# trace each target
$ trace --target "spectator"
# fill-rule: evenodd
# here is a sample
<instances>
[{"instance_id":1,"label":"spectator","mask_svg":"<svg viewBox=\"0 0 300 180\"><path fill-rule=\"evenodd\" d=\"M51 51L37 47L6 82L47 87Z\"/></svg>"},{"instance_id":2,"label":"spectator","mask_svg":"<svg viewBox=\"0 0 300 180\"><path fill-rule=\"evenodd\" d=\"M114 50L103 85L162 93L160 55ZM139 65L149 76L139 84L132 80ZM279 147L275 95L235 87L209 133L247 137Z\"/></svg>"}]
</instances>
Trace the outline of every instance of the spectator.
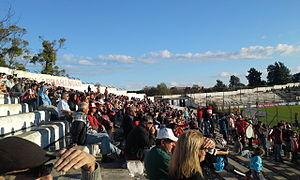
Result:
<instances>
[{"instance_id":1,"label":"spectator","mask_svg":"<svg viewBox=\"0 0 300 180\"><path fill-rule=\"evenodd\" d=\"M145 116L141 121L139 125L134 128L133 129L128 135L126 142L124 153L125 153L125 158L128 160L140 160L142 161L152 145L154 145L155 129L153 125L153 120L151 116Z\"/></svg>"},{"instance_id":2,"label":"spectator","mask_svg":"<svg viewBox=\"0 0 300 180\"><path fill-rule=\"evenodd\" d=\"M169 166L169 179L176 180L188 180L186 179L200 180L204 179L202 171L200 164L205 158L207 148L214 148L215 144L209 139L204 137L198 130L188 130L184 132L184 133L180 135L178 140L173 154L170 161Z\"/></svg>"},{"instance_id":3,"label":"spectator","mask_svg":"<svg viewBox=\"0 0 300 180\"><path fill-rule=\"evenodd\" d=\"M52 180L53 178L51 174L51 171L53 167L58 171L62 172L66 172L72 168L77 169L81 168L82 176L82 180L101 180L100 167L96 162L95 157L80 150L76 149L65 149L60 152L60 158L56 161L54 165L48 162L52 159L56 159L56 156L50 154L43 150L37 145L31 142L21 138L15 137L9 137L0 140L0 179L1 175L10 176L16 176L16 179L27 180Z\"/></svg>"},{"instance_id":4,"label":"spectator","mask_svg":"<svg viewBox=\"0 0 300 180\"><path fill-rule=\"evenodd\" d=\"M72 93L71 92L70 97L68 101L69 106L71 111L75 111L73 112L77 111L78 107L77 102L77 93Z\"/></svg>"},{"instance_id":5,"label":"spectator","mask_svg":"<svg viewBox=\"0 0 300 180\"><path fill-rule=\"evenodd\" d=\"M51 87L47 86L43 86L39 92L38 96L39 100L38 103L39 101L39 108L37 109L42 110L47 110L51 112L51 116L52 118L50 119L57 120L58 118L58 111L57 107L53 106L49 97L48 98L49 88Z\"/></svg>"},{"instance_id":6,"label":"spectator","mask_svg":"<svg viewBox=\"0 0 300 180\"><path fill-rule=\"evenodd\" d=\"M69 105L68 106L69 95L68 93L64 93L62 94L62 98L59 102L57 107L58 109L58 115L61 120L67 120L69 122L73 121L72 120L72 115L70 115L74 112L72 110L71 112Z\"/></svg>"},{"instance_id":7,"label":"spectator","mask_svg":"<svg viewBox=\"0 0 300 180\"><path fill-rule=\"evenodd\" d=\"M250 171L246 173L247 175L247 179L251 178L257 180L265 180L265 179L261 171L262 171L263 166L262 164L262 160L261 156L263 156L265 152L264 151L261 147L257 147L256 149L255 147L254 153L250 159Z\"/></svg>"},{"instance_id":8,"label":"spectator","mask_svg":"<svg viewBox=\"0 0 300 180\"><path fill-rule=\"evenodd\" d=\"M292 157L291 162L293 163L297 163L298 159L299 141L298 143L299 139L299 136L298 138L297 132L293 132L291 138L291 143Z\"/></svg>"},{"instance_id":9,"label":"spectator","mask_svg":"<svg viewBox=\"0 0 300 180\"><path fill-rule=\"evenodd\" d=\"M150 180L159 180L168 179L168 167L169 161L171 157L171 152L172 154L174 147L175 149L175 142L177 141L177 137L175 137L171 129L167 128L162 128L158 131L156 140L157 144L154 148L152 148L146 157L144 162L147 175Z\"/></svg>"},{"instance_id":10,"label":"spectator","mask_svg":"<svg viewBox=\"0 0 300 180\"><path fill-rule=\"evenodd\" d=\"M97 144L101 147L102 157L102 161L104 162L111 161L115 158L113 157L121 154L121 150L112 144L111 145L110 139L107 133L103 132L101 133L97 133L97 131L93 130L88 121L87 116L89 109L89 107L87 103L83 102L84 103L79 104L79 108L77 112L72 115L74 116L71 130L72 138L74 146L79 145L86 145Z\"/></svg>"},{"instance_id":11,"label":"spectator","mask_svg":"<svg viewBox=\"0 0 300 180\"><path fill-rule=\"evenodd\" d=\"M262 122L263 121L258 121L258 124L254 126L254 130L256 134L258 137L259 146L260 146L264 149L266 158L268 156L267 141L267 135L268 131L266 127Z\"/></svg>"},{"instance_id":12,"label":"spectator","mask_svg":"<svg viewBox=\"0 0 300 180\"><path fill-rule=\"evenodd\" d=\"M282 123L278 123L278 126L276 126L271 134L272 140L273 138L274 146L274 157L276 162L280 162L282 163L283 161L281 155L281 151L283 140L283 136L282 131L283 125Z\"/></svg>"},{"instance_id":13,"label":"spectator","mask_svg":"<svg viewBox=\"0 0 300 180\"><path fill-rule=\"evenodd\" d=\"M223 137L227 142L228 140L228 130L227 132L228 126L227 128L228 124L227 119L225 114L224 113L219 121L220 131L223 136Z\"/></svg>"},{"instance_id":14,"label":"spectator","mask_svg":"<svg viewBox=\"0 0 300 180\"><path fill-rule=\"evenodd\" d=\"M124 118L122 126L123 128L124 138L126 139L131 130L135 127L134 122L135 120L136 122L136 108L134 107L128 107L126 111L126 114Z\"/></svg>"},{"instance_id":15,"label":"spectator","mask_svg":"<svg viewBox=\"0 0 300 180\"><path fill-rule=\"evenodd\" d=\"M243 116L239 116L237 119L237 120L235 124L237 130L237 134L240 136L241 136L241 142L244 147L245 145L245 135L247 122L241 117Z\"/></svg>"},{"instance_id":16,"label":"spectator","mask_svg":"<svg viewBox=\"0 0 300 180\"><path fill-rule=\"evenodd\" d=\"M38 86L36 86L38 85L34 83L32 84L31 84L30 88L23 93L25 94L23 94L21 99L23 103L27 103L29 107L29 111L31 112L37 109L37 98L36 91Z\"/></svg>"}]
</instances>

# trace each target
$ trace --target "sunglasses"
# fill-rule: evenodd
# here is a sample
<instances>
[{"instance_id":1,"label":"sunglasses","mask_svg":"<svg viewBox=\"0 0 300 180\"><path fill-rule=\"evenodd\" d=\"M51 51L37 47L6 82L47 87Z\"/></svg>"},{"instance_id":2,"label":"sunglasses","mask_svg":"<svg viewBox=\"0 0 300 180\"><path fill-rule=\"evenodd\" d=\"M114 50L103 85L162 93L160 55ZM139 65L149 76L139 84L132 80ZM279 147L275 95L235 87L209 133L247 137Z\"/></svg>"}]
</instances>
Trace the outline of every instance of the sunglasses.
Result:
<instances>
[{"instance_id":1,"label":"sunglasses","mask_svg":"<svg viewBox=\"0 0 300 180\"><path fill-rule=\"evenodd\" d=\"M153 124L153 122L147 122L147 124Z\"/></svg>"}]
</instances>

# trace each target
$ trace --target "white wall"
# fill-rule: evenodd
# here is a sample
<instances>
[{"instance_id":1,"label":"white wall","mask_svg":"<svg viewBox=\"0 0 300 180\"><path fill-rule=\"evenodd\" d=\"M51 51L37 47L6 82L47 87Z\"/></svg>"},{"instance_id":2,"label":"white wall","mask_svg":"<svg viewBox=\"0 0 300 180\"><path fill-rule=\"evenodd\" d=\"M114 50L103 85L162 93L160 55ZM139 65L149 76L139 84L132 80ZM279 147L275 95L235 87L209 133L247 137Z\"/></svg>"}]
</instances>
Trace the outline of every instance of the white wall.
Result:
<instances>
[{"instance_id":1,"label":"white wall","mask_svg":"<svg viewBox=\"0 0 300 180\"><path fill-rule=\"evenodd\" d=\"M35 81L40 82L44 81L48 83L54 84L56 86L61 86L70 89L74 89L80 91L88 90L88 86L90 85L92 91L97 92L97 87L92 84L83 84L81 80L77 80L66 78L68 77L55 76L44 74L33 73L24 71L14 70L8 68L2 67L0 67L0 72L1 72L12 75L13 74L17 74L17 76L23 78L21 77L37 80ZM123 90L119 90L115 88L108 88L108 92L111 93L119 95L123 95L128 96L128 95L127 91ZM141 94L131 93L129 98L134 97L142 99L144 98L144 94ZM104 94L106 86L100 86L100 93Z\"/></svg>"}]
</instances>

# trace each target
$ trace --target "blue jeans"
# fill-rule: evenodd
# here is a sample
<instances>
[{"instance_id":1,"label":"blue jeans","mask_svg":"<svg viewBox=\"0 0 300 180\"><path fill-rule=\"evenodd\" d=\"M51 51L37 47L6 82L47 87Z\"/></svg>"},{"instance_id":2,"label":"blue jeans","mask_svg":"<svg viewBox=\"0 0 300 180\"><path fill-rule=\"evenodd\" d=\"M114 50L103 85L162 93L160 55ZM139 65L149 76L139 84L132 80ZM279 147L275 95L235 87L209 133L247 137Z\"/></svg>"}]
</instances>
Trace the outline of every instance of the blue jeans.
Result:
<instances>
[{"instance_id":1,"label":"blue jeans","mask_svg":"<svg viewBox=\"0 0 300 180\"><path fill-rule=\"evenodd\" d=\"M99 144L102 154L105 155L112 153L113 154L120 155L121 151L121 150L112 144L111 144L109 136L106 132L100 132L102 133L88 134L87 135L86 143L89 144Z\"/></svg>"},{"instance_id":2,"label":"blue jeans","mask_svg":"<svg viewBox=\"0 0 300 180\"><path fill-rule=\"evenodd\" d=\"M281 152L281 144L274 144L274 155L275 161L282 161Z\"/></svg>"}]
</instances>

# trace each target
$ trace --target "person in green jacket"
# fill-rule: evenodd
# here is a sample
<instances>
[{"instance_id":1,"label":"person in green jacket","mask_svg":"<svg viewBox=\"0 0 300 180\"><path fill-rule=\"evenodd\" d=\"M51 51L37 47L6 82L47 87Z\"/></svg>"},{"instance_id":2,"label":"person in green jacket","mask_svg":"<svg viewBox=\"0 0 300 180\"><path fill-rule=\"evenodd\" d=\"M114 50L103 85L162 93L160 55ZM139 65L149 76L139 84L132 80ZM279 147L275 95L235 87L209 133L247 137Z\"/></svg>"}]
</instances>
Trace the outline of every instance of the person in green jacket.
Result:
<instances>
[{"instance_id":1,"label":"person in green jacket","mask_svg":"<svg viewBox=\"0 0 300 180\"><path fill-rule=\"evenodd\" d=\"M145 158L144 164L146 172L147 175L150 180L167 180L168 178L168 167L169 161L171 157L171 153L175 147L176 141L177 141L177 137L175 137L173 131L169 128L162 127L158 132L157 134L156 141L157 145L154 148L153 147Z\"/></svg>"}]
</instances>

